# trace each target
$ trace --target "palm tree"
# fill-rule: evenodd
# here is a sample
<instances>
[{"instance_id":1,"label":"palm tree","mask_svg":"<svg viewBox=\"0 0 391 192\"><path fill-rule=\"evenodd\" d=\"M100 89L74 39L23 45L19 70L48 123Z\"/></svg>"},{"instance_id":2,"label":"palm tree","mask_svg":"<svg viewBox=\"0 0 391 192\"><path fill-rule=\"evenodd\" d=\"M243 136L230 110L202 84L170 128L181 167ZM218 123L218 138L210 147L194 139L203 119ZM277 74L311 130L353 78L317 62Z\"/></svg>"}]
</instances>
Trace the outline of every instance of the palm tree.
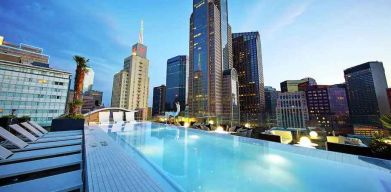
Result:
<instances>
[{"instance_id":1,"label":"palm tree","mask_svg":"<svg viewBox=\"0 0 391 192\"><path fill-rule=\"evenodd\" d=\"M74 87L74 94L73 103L71 104L71 108L70 112L72 116L75 116L81 113L81 107L83 103L82 100L83 84L84 78L86 73L88 73L88 68L87 64L90 60L78 55L77 55L73 57L73 59L76 63L77 66L76 71Z\"/></svg>"},{"instance_id":2,"label":"palm tree","mask_svg":"<svg viewBox=\"0 0 391 192\"><path fill-rule=\"evenodd\" d=\"M385 128L387 128L391 129L391 114L386 114L388 115L383 115L380 119L380 120Z\"/></svg>"}]
</instances>

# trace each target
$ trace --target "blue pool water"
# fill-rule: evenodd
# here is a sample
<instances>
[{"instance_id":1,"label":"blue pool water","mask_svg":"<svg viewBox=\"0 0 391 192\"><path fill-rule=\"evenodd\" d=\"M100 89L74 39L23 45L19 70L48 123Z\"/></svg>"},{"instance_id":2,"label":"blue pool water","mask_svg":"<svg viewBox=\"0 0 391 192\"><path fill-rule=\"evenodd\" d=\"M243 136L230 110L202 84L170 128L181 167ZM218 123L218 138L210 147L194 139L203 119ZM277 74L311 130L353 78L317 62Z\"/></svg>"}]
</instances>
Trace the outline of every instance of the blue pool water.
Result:
<instances>
[{"instance_id":1,"label":"blue pool water","mask_svg":"<svg viewBox=\"0 0 391 192\"><path fill-rule=\"evenodd\" d=\"M135 149L151 164L157 169L169 180L184 191L310 191L391 191L391 178L390 161L385 161L344 154L304 148L222 134L212 133L196 130L151 123L138 123L136 124L113 125L101 127L115 140L128 150Z\"/></svg>"}]
</instances>

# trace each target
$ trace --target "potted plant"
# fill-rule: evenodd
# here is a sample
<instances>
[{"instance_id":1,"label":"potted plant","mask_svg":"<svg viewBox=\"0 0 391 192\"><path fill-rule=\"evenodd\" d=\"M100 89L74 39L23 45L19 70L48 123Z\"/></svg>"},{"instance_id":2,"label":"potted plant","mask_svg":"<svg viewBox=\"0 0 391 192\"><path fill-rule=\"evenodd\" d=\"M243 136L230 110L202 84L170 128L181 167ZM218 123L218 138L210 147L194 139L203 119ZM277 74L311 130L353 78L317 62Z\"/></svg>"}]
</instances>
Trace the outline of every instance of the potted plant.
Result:
<instances>
[{"instance_id":1,"label":"potted plant","mask_svg":"<svg viewBox=\"0 0 391 192\"><path fill-rule=\"evenodd\" d=\"M388 138L383 135L376 135L372 140L369 147L370 147L373 154L377 157L387 159L391 159L391 139L389 136ZM387 114L389 115L383 115L380 119L380 120L385 128L390 129L391 129L391 114Z\"/></svg>"},{"instance_id":2,"label":"potted plant","mask_svg":"<svg viewBox=\"0 0 391 192\"><path fill-rule=\"evenodd\" d=\"M67 114L59 118L52 120L52 131L56 131L77 130L84 130L84 117L81 113L81 108L83 104L82 97L83 88L83 84L84 78L86 73L88 73L88 68L87 64L90 60L80 56L74 56L73 58L76 64L76 73L75 77L74 90L73 103L70 104L70 110L69 114Z\"/></svg>"},{"instance_id":3,"label":"potted plant","mask_svg":"<svg viewBox=\"0 0 391 192\"><path fill-rule=\"evenodd\" d=\"M0 118L0 126L4 128L7 128L10 124L17 123L16 120L17 122L17 117L14 115L6 115L1 117Z\"/></svg>"}]
</instances>

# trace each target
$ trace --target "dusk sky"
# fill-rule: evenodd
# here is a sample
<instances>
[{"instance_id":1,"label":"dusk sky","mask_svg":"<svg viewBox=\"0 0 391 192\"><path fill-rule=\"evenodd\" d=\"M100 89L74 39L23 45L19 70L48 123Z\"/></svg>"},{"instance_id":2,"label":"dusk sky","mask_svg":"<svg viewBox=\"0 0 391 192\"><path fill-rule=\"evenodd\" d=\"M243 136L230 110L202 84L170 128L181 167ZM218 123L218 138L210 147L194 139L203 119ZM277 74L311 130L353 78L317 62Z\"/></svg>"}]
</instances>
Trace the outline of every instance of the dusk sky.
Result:
<instances>
[{"instance_id":1,"label":"dusk sky","mask_svg":"<svg viewBox=\"0 0 391 192\"><path fill-rule=\"evenodd\" d=\"M192 0L130 0L116 1L70 0L66 1L56 0L25 1L21 0L0 0L0 35L5 37L5 41L28 44L43 48L45 54L49 55L51 67L74 72L75 66L72 57L77 54L90 58L90 65L95 71L94 89L104 91L104 103L107 107L110 103L113 75L122 69L124 58L130 55L132 45L137 42L141 19L144 19L144 44L148 46L148 57L150 61L150 88L149 105L151 105L153 87L165 84L166 68L166 60L177 55L188 54L189 18L192 11ZM325 1L285 0L278 1L270 0L229 0L229 20L234 32L259 31L261 35L265 85L279 88L279 82L290 79L299 79L310 76L316 79L319 84L343 83L343 69L369 61L382 61L385 68L389 86L391 85L391 0L329 0Z\"/></svg>"}]
</instances>

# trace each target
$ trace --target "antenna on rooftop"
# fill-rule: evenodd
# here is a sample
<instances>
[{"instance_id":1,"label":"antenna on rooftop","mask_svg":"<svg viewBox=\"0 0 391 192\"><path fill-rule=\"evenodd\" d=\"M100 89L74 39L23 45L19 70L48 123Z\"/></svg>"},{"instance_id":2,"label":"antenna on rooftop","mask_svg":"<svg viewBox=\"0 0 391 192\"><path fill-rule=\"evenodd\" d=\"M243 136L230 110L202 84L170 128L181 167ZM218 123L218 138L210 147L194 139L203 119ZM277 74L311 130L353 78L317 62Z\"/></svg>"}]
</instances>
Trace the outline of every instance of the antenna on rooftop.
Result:
<instances>
[{"instance_id":1,"label":"antenna on rooftop","mask_svg":"<svg viewBox=\"0 0 391 192\"><path fill-rule=\"evenodd\" d=\"M139 36L139 43L142 44L143 44L143 39L144 25L143 20L141 20L141 26Z\"/></svg>"}]
</instances>

